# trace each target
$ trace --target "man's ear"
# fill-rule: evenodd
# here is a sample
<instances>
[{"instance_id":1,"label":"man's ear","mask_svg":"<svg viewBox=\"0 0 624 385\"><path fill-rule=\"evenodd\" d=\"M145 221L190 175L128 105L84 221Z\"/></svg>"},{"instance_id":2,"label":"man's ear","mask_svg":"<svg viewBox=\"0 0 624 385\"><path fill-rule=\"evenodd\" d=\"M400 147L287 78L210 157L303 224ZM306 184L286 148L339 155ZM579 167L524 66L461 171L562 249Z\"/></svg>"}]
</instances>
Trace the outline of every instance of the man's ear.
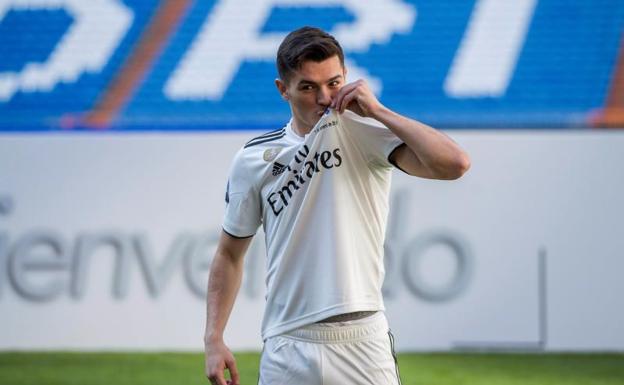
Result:
<instances>
[{"instance_id":1,"label":"man's ear","mask_svg":"<svg viewBox=\"0 0 624 385\"><path fill-rule=\"evenodd\" d=\"M279 79L275 79L275 84L277 88L283 99L287 101L289 100L289 96L286 84L280 79L278 78Z\"/></svg>"}]
</instances>

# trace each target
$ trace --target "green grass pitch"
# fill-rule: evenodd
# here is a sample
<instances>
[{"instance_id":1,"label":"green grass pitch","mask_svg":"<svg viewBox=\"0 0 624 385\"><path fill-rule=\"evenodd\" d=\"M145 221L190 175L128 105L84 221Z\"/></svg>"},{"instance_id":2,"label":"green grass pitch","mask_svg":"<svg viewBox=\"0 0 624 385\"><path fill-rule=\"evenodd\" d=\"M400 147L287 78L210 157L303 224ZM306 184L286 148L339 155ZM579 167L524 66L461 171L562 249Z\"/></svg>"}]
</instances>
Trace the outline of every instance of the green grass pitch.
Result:
<instances>
[{"instance_id":1,"label":"green grass pitch","mask_svg":"<svg viewBox=\"0 0 624 385\"><path fill-rule=\"evenodd\" d=\"M624 384L624 354L461 354L457 353L409 354L399 354L399 363L403 385L472 385L607 385ZM59 353L55 352L27 353L5 352L0 354L0 384L5 385L100 385L140 385L209 384L203 373L203 353ZM255 385L257 380L259 353L238 353L236 356L242 385Z\"/></svg>"}]
</instances>

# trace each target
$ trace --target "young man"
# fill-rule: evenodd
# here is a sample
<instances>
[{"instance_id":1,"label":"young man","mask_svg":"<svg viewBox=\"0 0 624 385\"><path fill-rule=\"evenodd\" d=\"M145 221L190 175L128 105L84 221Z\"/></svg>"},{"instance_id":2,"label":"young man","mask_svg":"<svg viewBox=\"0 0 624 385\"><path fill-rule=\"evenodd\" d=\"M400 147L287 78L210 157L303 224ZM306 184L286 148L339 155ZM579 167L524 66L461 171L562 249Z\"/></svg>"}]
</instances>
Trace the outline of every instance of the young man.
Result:
<instances>
[{"instance_id":1,"label":"young man","mask_svg":"<svg viewBox=\"0 0 624 385\"><path fill-rule=\"evenodd\" d=\"M264 226L267 249L267 301L261 334L265 343L260 366L259 384L341 384L400 384L381 292L384 274L383 249L392 165L411 175L436 179L456 179L466 172L470 164L468 156L448 137L428 126L400 115L383 106L362 79L346 85L343 50L331 35L315 28L305 27L289 33L280 46L277 55L279 78L274 82L283 99L289 103L293 117L285 127L252 139L236 155L231 169L226 196L226 211L222 233L209 276L205 341L206 375L214 385L240 384L235 360L223 341L223 333L241 281L244 255L259 225ZM224 369L230 372L231 381L225 381Z\"/></svg>"}]
</instances>

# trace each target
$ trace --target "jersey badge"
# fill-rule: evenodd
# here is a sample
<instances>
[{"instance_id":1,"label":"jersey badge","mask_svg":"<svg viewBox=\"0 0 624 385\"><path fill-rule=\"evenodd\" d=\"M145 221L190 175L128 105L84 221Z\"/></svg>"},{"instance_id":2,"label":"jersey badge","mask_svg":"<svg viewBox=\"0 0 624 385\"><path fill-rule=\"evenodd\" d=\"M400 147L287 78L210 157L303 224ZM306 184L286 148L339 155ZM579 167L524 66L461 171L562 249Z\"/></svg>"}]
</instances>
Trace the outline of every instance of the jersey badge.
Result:
<instances>
[{"instance_id":1,"label":"jersey badge","mask_svg":"<svg viewBox=\"0 0 624 385\"><path fill-rule=\"evenodd\" d=\"M273 161L279 153L281 150L281 148L270 148L266 150L265 149L263 156L264 161L269 162Z\"/></svg>"}]
</instances>

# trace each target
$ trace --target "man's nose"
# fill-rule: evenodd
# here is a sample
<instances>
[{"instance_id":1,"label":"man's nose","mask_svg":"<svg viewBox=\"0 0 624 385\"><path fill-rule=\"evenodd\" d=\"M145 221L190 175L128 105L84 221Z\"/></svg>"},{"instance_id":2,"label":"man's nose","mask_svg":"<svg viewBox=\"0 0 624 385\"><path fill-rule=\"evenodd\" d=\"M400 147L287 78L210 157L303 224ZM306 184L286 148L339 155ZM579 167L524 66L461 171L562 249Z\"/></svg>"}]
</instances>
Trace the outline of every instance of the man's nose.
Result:
<instances>
[{"instance_id":1,"label":"man's nose","mask_svg":"<svg viewBox=\"0 0 624 385\"><path fill-rule=\"evenodd\" d=\"M320 105L324 106L328 106L331 104L332 98L332 92L328 89L324 87L321 87L318 92L317 95L317 103Z\"/></svg>"}]
</instances>

